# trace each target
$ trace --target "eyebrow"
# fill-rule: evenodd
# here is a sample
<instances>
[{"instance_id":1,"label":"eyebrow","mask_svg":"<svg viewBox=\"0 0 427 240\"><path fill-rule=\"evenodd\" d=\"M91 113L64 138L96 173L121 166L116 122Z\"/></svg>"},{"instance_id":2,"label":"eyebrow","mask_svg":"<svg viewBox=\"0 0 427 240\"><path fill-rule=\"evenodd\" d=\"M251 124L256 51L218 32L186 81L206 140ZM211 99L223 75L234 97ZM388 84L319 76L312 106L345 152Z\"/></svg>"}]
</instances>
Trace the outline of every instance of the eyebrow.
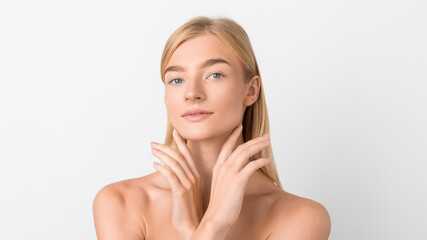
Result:
<instances>
[{"instance_id":1,"label":"eyebrow","mask_svg":"<svg viewBox=\"0 0 427 240\"><path fill-rule=\"evenodd\" d=\"M199 65L199 68L205 68L213 65L219 63L224 63L229 65L230 67L231 65L231 64L225 60L221 58L217 58L213 59L209 59ZM173 71L182 72L186 70L181 66L177 65L173 65L175 66L170 66L165 70L164 74L165 74L169 71Z\"/></svg>"}]
</instances>

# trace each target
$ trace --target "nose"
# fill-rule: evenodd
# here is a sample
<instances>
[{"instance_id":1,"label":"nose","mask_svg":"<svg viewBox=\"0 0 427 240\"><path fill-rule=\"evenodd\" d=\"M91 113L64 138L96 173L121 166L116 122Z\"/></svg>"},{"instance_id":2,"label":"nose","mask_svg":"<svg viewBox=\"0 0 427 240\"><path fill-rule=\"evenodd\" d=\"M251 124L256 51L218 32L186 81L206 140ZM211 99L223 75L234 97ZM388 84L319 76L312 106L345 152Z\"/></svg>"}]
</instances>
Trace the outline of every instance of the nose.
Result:
<instances>
[{"instance_id":1,"label":"nose","mask_svg":"<svg viewBox=\"0 0 427 240\"><path fill-rule=\"evenodd\" d=\"M201 101L205 99L206 98L202 84L199 80L192 80L194 81L190 81L186 90L185 100L188 101Z\"/></svg>"}]
</instances>

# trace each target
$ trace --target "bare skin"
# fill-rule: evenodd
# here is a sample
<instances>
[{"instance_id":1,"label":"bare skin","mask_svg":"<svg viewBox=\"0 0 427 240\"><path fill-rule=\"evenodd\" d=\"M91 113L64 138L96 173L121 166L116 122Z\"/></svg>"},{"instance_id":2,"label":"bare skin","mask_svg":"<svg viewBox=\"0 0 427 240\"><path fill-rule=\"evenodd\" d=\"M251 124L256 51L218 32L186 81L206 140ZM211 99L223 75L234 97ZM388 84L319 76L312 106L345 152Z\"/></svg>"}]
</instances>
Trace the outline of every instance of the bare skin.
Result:
<instances>
[{"instance_id":1,"label":"bare skin","mask_svg":"<svg viewBox=\"0 0 427 240\"><path fill-rule=\"evenodd\" d=\"M243 143L243 135L236 130L236 126L241 122L245 109L257 100L260 87L260 77L255 75L248 81L244 81L244 72L239 60L221 40L210 34L205 34L186 41L174 52L167 66L181 66L181 71L168 71L165 75L165 102L170 120L179 134L174 135L175 142L186 138L188 143L179 145L182 154L184 147L190 154L183 157L162 144L152 146L158 152L153 154L165 163L165 166L155 166L158 172L139 178L126 180L108 185L99 191L94 201L94 215L96 231L99 239L189 239L197 235L196 239L327 239L330 231L330 219L326 210L320 203L288 193L279 188L258 169L246 171L245 179L234 191L231 187L229 192L225 192L231 183L217 181L227 175L232 182L242 175L225 174L216 178L216 170L217 161L222 161L232 167L239 163L243 164L241 170L249 169L247 158L255 153L249 153L249 149L256 147L258 151L268 146L270 141L253 139L251 143ZM197 196L186 202L177 200L181 195L177 194L180 183L190 185L189 175L196 176L200 183L200 191L195 192ZM195 107L214 113L206 120L195 122L190 122L181 117L184 112ZM200 68L207 59L224 59L228 63L218 62ZM258 159L257 169L269 163L263 159ZM201 238L206 233L212 230L214 238ZM252 144L250 148L238 151L238 146ZM221 158L224 146L228 146L228 154ZM243 194L243 202L236 198L241 190ZM203 221L207 219L214 219L217 214L223 214L214 221ZM182 214L182 208L193 213L188 215ZM201 212L193 206L201 202ZM176 229L180 223L187 223L182 228ZM242 207L237 210L233 208L236 203ZM199 226L199 214L203 219Z\"/></svg>"},{"instance_id":2,"label":"bare skin","mask_svg":"<svg viewBox=\"0 0 427 240\"><path fill-rule=\"evenodd\" d=\"M99 239L153 239L164 240L179 239L176 231L172 225L171 219L172 205L171 189L165 178L158 171L146 176L138 178L125 180L108 185L99 192L94 203L98 205L94 209L95 225ZM289 193L277 188L262 172L258 171L249 180L244 199L240 216L236 224L232 226L225 239L234 240L243 239L247 240L274 239L327 239L330 231L330 220L327 211L320 203Z\"/></svg>"}]
</instances>

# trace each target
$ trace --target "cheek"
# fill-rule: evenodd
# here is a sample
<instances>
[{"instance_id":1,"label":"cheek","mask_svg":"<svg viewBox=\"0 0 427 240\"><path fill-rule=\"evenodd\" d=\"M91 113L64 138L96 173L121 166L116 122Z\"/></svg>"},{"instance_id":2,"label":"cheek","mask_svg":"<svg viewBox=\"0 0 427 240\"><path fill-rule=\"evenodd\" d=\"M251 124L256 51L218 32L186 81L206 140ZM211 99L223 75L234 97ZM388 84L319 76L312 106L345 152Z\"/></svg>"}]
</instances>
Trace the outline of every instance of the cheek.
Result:
<instances>
[{"instance_id":1,"label":"cheek","mask_svg":"<svg viewBox=\"0 0 427 240\"><path fill-rule=\"evenodd\" d=\"M178 105L179 101L172 96L176 96L176 94L171 94L165 91L164 100L168 113L170 113L170 118L176 117L175 116L180 109L179 109Z\"/></svg>"},{"instance_id":2,"label":"cheek","mask_svg":"<svg viewBox=\"0 0 427 240\"><path fill-rule=\"evenodd\" d=\"M213 98L211 99L215 102L215 107L223 113L228 116L238 117L242 114L244 109L243 102L243 94L240 89L234 88L227 88L226 90L222 91L213 91L212 94Z\"/></svg>"}]
</instances>

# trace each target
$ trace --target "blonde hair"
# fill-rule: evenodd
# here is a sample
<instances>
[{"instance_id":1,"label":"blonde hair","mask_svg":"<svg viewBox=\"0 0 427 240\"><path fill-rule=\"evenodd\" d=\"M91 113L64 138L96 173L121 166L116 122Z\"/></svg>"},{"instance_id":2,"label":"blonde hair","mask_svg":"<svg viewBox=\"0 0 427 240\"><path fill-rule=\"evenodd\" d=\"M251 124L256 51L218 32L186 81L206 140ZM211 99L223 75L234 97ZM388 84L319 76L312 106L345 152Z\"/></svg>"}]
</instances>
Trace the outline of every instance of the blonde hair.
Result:
<instances>
[{"instance_id":1,"label":"blonde hair","mask_svg":"<svg viewBox=\"0 0 427 240\"><path fill-rule=\"evenodd\" d=\"M161 77L163 82L165 81L164 77L164 73L166 66L175 50L185 41L191 38L208 33L213 34L221 39L227 45L232 49L242 64L245 75L245 81L249 81L255 74L261 78L256 59L248 35L242 27L234 21L228 18L211 18L203 16L199 16L191 19L174 31L167 41L165 45L161 60ZM243 138L245 142L269 132L269 122L266 103L261 80L259 97L255 103L247 107L245 111L242 124L243 126ZM261 158L271 157L273 159L272 163L261 168L261 170L277 187L282 188L276 167L271 146L271 145L248 159L251 161ZM168 116L165 144L176 150L177 146L172 136L173 126Z\"/></svg>"}]
</instances>

